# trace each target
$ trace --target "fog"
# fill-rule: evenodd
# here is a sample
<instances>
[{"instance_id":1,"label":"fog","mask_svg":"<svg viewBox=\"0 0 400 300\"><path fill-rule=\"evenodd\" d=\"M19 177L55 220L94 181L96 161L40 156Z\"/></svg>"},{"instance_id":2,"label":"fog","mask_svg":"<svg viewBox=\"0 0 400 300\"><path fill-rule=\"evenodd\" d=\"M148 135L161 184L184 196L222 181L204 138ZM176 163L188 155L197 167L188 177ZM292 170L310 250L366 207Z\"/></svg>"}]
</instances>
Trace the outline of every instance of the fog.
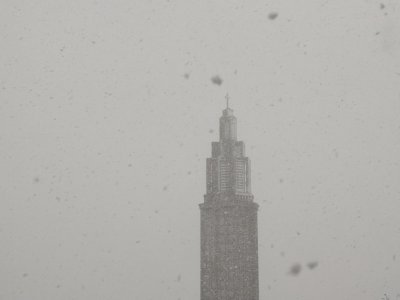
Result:
<instances>
[{"instance_id":1,"label":"fog","mask_svg":"<svg viewBox=\"0 0 400 300\"><path fill-rule=\"evenodd\" d=\"M191 0L105 1L17 1L1 0L0 9L0 299L32 300L81 299L200 300L200 204L206 191L206 159L211 154L211 142L218 140L218 120L225 106L225 95L229 93L231 106L238 121L238 138L246 143L246 155L252 160L252 191L258 204L259 274L260 299L334 300L339 299L400 299L400 1L351 0L195 1Z\"/></svg>"}]
</instances>

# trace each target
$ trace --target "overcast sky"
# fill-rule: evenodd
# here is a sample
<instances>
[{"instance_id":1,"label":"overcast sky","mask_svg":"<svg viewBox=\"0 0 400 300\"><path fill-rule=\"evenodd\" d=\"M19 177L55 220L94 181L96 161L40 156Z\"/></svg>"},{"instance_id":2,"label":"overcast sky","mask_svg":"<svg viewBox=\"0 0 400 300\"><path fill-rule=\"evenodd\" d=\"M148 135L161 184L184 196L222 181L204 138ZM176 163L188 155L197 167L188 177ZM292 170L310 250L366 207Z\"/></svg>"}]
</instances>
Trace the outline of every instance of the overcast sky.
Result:
<instances>
[{"instance_id":1,"label":"overcast sky","mask_svg":"<svg viewBox=\"0 0 400 300\"><path fill-rule=\"evenodd\" d=\"M400 2L396 0L272 0L197 1L193 0L38 1L0 0L0 299L33 300L75 299L200 300L200 204L205 192L205 159L211 155L211 141L218 140L218 121L228 92L238 123L238 137L246 143L247 154L252 161L252 190L259 208L259 241L260 299L361 300L400 299ZM303 266L295 277L288 272L296 264ZM215 74L222 78L222 85L214 84L211 79ZM311 261L319 263L313 270L307 266Z\"/></svg>"}]
</instances>

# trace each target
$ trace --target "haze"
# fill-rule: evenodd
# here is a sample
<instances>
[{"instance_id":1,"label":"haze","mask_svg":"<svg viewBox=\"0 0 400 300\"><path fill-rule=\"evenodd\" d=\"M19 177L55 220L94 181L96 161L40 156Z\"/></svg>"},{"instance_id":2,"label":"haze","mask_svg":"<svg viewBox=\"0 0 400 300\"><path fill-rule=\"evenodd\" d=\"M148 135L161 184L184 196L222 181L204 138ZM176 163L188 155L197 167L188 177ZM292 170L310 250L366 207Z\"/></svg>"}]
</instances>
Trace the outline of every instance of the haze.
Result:
<instances>
[{"instance_id":1,"label":"haze","mask_svg":"<svg viewBox=\"0 0 400 300\"><path fill-rule=\"evenodd\" d=\"M205 192L205 159L211 155L211 141L218 140L218 120L225 105L225 95L229 92L231 105L238 120L238 137L246 143L246 151L252 162L252 191L259 206L260 299L334 300L339 299L400 299L400 7L398 1L349 0L199 1L187 0L151 1L20 1L1 0L0 8L0 299L32 300L79 299L200 300L200 224L199 205Z\"/></svg>"}]
</instances>

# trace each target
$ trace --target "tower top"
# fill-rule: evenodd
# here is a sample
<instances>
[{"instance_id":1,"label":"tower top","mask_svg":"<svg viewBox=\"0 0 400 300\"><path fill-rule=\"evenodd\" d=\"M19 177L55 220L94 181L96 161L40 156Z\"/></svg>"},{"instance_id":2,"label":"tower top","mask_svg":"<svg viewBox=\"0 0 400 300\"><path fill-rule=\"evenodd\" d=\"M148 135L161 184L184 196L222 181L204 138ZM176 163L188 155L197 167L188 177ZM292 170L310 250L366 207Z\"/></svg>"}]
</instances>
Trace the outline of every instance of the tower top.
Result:
<instances>
[{"instance_id":1,"label":"tower top","mask_svg":"<svg viewBox=\"0 0 400 300\"><path fill-rule=\"evenodd\" d=\"M226 108L223 109L223 113L219 120L219 142L212 142L212 156L207 161L207 199L214 199L214 195L240 195L235 201L239 199L248 201L252 200L250 180L250 163L248 157L245 156L245 146L243 142L237 140L237 120L233 113L233 111L229 106L229 95L226 95ZM224 298L223 300L229 300Z\"/></svg>"},{"instance_id":2,"label":"tower top","mask_svg":"<svg viewBox=\"0 0 400 300\"><path fill-rule=\"evenodd\" d=\"M226 101L226 107L223 111L223 116L226 117L233 116L233 110L229 107L229 103L230 97L228 93L227 93L225 97Z\"/></svg>"},{"instance_id":3,"label":"tower top","mask_svg":"<svg viewBox=\"0 0 400 300\"><path fill-rule=\"evenodd\" d=\"M230 98L228 93L225 97L226 101L226 107L223 111L222 115L220 118L220 140L236 140L236 119L234 115L233 116L233 111L229 106L229 100Z\"/></svg>"}]
</instances>

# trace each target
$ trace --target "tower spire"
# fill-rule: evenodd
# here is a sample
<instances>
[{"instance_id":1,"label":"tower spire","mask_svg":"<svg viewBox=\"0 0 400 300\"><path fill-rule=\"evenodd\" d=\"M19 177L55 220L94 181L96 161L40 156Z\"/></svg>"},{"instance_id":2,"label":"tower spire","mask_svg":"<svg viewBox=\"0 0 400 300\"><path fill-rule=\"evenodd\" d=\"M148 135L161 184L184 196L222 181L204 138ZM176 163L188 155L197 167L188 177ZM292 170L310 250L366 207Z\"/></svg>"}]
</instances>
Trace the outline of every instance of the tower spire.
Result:
<instances>
[{"instance_id":1,"label":"tower spire","mask_svg":"<svg viewBox=\"0 0 400 300\"><path fill-rule=\"evenodd\" d=\"M229 106L229 101L230 97L228 93L227 93L225 97L226 101L226 107L228 110Z\"/></svg>"},{"instance_id":2,"label":"tower spire","mask_svg":"<svg viewBox=\"0 0 400 300\"><path fill-rule=\"evenodd\" d=\"M236 140L236 119L234 115L233 116L233 111L229 106L230 95L227 93L225 97L226 101L226 109L223 110L223 113L220 119L220 140Z\"/></svg>"}]
</instances>

